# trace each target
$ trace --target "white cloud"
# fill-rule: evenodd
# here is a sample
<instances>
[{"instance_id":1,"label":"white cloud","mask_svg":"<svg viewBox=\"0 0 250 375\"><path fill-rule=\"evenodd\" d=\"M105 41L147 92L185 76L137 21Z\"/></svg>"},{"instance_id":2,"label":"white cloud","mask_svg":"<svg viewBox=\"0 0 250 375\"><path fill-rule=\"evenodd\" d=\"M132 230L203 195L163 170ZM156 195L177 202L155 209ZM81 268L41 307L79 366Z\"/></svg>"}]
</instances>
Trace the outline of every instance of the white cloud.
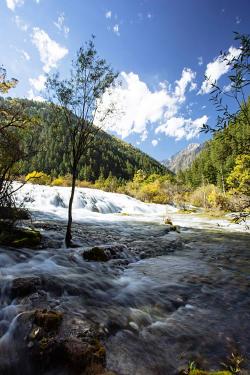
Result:
<instances>
[{"instance_id":1,"label":"white cloud","mask_svg":"<svg viewBox=\"0 0 250 375\"><path fill-rule=\"evenodd\" d=\"M22 6L24 4L24 0L6 0L6 4L7 6L11 11L15 11L16 6Z\"/></svg>"},{"instance_id":2,"label":"white cloud","mask_svg":"<svg viewBox=\"0 0 250 375\"><path fill-rule=\"evenodd\" d=\"M147 139L148 135L148 134L147 130L144 130L141 135L140 137L141 141L142 142L143 142Z\"/></svg>"},{"instance_id":3,"label":"white cloud","mask_svg":"<svg viewBox=\"0 0 250 375\"><path fill-rule=\"evenodd\" d=\"M118 23L117 25L116 23L113 28L113 32L118 36L120 36L119 27Z\"/></svg>"},{"instance_id":4,"label":"white cloud","mask_svg":"<svg viewBox=\"0 0 250 375\"><path fill-rule=\"evenodd\" d=\"M204 57L200 56L198 58L198 65L201 66L203 65L203 58Z\"/></svg>"},{"instance_id":5,"label":"white cloud","mask_svg":"<svg viewBox=\"0 0 250 375\"><path fill-rule=\"evenodd\" d=\"M239 16L236 16L235 22L237 23L235 24L240 24L241 22L241 20Z\"/></svg>"},{"instance_id":6,"label":"white cloud","mask_svg":"<svg viewBox=\"0 0 250 375\"><path fill-rule=\"evenodd\" d=\"M182 76L181 76L180 80L176 81L175 95L178 97L180 102L184 102L185 100L185 95L184 95L188 85L191 84L190 86L190 90L193 90L196 86L197 85L193 82L195 78L196 74L195 72L188 68L184 68L182 72Z\"/></svg>"},{"instance_id":7,"label":"white cloud","mask_svg":"<svg viewBox=\"0 0 250 375\"><path fill-rule=\"evenodd\" d=\"M30 56L25 50L21 50L22 55L25 60L29 61L30 60Z\"/></svg>"},{"instance_id":8,"label":"white cloud","mask_svg":"<svg viewBox=\"0 0 250 375\"><path fill-rule=\"evenodd\" d=\"M108 19L111 19L112 15L112 11L110 10L105 13L105 17Z\"/></svg>"},{"instance_id":9,"label":"white cloud","mask_svg":"<svg viewBox=\"0 0 250 375\"><path fill-rule=\"evenodd\" d=\"M150 13L148 13L147 16L148 19L151 19L152 18L152 14Z\"/></svg>"},{"instance_id":10,"label":"white cloud","mask_svg":"<svg viewBox=\"0 0 250 375\"><path fill-rule=\"evenodd\" d=\"M196 89L197 87L197 83L195 82L191 82L189 91L192 91Z\"/></svg>"},{"instance_id":11,"label":"white cloud","mask_svg":"<svg viewBox=\"0 0 250 375\"><path fill-rule=\"evenodd\" d=\"M186 94L192 85L195 78L195 73L188 68L184 68L180 80L177 80L173 89L165 82L160 82L158 90L151 91L145 82L141 81L138 75L132 72L128 73L122 72L119 77L120 85L117 85L104 94L96 120L96 124L101 125L102 116L113 103L118 110L112 117L107 118L104 122L103 127L107 130L112 131L124 138L134 133L139 134L143 142L148 135L148 124L155 124L159 125L156 129L157 133L161 132L165 133L164 126L158 124L166 124L172 117L176 117L182 105L186 99ZM190 119L188 123L186 123L185 132L183 132L183 137L187 137L188 131L188 124L192 124ZM191 126L190 134L194 133ZM197 126L197 122L195 122L193 127Z\"/></svg>"},{"instance_id":12,"label":"white cloud","mask_svg":"<svg viewBox=\"0 0 250 375\"><path fill-rule=\"evenodd\" d=\"M46 80L46 76L41 74L42 75L40 75L36 78L29 78L29 81L31 85L32 86L38 91L40 91L44 89Z\"/></svg>"},{"instance_id":13,"label":"white cloud","mask_svg":"<svg viewBox=\"0 0 250 375\"><path fill-rule=\"evenodd\" d=\"M151 142L154 147L157 146L158 142L158 140L154 139L153 138L152 142Z\"/></svg>"},{"instance_id":14,"label":"white cloud","mask_svg":"<svg viewBox=\"0 0 250 375\"><path fill-rule=\"evenodd\" d=\"M198 94L205 94L209 93L212 89L212 83L216 83L220 78L223 75L227 73L230 69L230 65L221 55L216 58L215 58L213 62L208 63L206 68L205 75L208 79L203 81L201 88ZM241 51L240 48L236 48L231 46L228 51L227 56L227 60L231 61L231 60L238 57Z\"/></svg>"},{"instance_id":15,"label":"white cloud","mask_svg":"<svg viewBox=\"0 0 250 375\"><path fill-rule=\"evenodd\" d=\"M35 26L32 33L32 43L36 46L38 50L40 55L40 59L43 64L43 70L47 73L53 68L57 67L58 61L65 57L68 53L68 49L59 45L58 43L51 39L47 33L43 30Z\"/></svg>"},{"instance_id":16,"label":"white cloud","mask_svg":"<svg viewBox=\"0 0 250 375\"><path fill-rule=\"evenodd\" d=\"M223 86L222 92L223 90L224 94L226 92L230 92L232 89L232 83L230 83L228 84Z\"/></svg>"},{"instance_id":17,"label":"white cloud","mask_svg":"<svg viewBox=\"0 0 250 375\"><path fill-rule=\"evenodd\" d=\"M33 91L33 89L31 89L28 91L28 95L27 96L29 100L40 101L38 102L43 102L46 100L43 97L38 95L38 96L35 95Z\"/></svg>"},{"instance_id":18,"label":"white cloud","mask_svg":"<svg viewBox=\"0 0 250 375\"><path fill-rule=\"evenodd\" d=\"M63 32L64 36L67 37L69 33L70 30L68 26L65 25L65 18L64 13L61 13L58 17L57 21L55 22L54 23L54 24L60 32Z\"/></svg>"},{"instance_id":19,"label":"white cloud","mask_svg":"<svg viewBox=\"0 0 250 375\"><path fill-rule=\"evenodd\" d=\"M20 18L20 17L16 15L14 18L14 21L18 28L21 30L26 32L27 31L29 27L27 23Z\"/></svg>"},{"instance_id":20,"label":"white cloud","mask_svg":"<svg viewBox=\"0 0 250 375\"><path fill-rule=\"evenodd\" d=\"M209 118L205 115L201 117L194 120L190 119L186 119L182 117L173 117L169 119L158 127L156 129L156 133L163 133L167 136L173 137L177 140L184 138L188 140L192 138L197 137L199 134L203 124L207 123L208 119Z\"/></svg>"}]
</instances>

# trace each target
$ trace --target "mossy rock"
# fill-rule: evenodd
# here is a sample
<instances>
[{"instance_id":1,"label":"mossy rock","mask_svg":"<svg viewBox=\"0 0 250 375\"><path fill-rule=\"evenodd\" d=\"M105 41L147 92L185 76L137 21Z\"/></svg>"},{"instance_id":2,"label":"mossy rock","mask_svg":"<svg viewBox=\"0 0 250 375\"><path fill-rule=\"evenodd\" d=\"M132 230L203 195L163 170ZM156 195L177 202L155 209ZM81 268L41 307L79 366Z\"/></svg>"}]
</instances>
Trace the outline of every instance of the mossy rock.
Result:
<instances>
[{"instance_id":1,"label":"mossy rock","mask_svg":"<svg viewBox=\"0 0 250 375\"><path fill-rule=\"evenodd\" d=\"M112 259L126 259L127 257L127 253L128 249L127 249L126 245L115 243L113 244L96 246L88 250L85 250L82 255L85 260L89 261L106 262Z\"/></svg>"},{"instance_id":2,"label":"mossy rock","mask_svg":"<svg viewBox=\"0 0 250 375\"><path fill-rule=\"evenodd\" d=\"M32 248L37 247L41 242L42 237L41 236L40 232L39 232L35 230L22 228L18 228L8 225L5 223L0 223L0 244L8 246L16 247L17 248L23 247Z\"/></svg>"},{"instance_id":3,"label":"mossy rock","mask_svg":"<svg viewBox=\"0 0 250 375\"><path fill-rule=\"evenodd\" d=\"M38 326L42 328L47 332L54 331L58 329L61 323L63 318L63 314L61 312L55 311L42 310L37 310L35 313L34 319L34 323Z\"/></svg>"},{"instance_id":4,"label":"mossy rock","mask_svg":"<svg viewBox=\"0 0 250 375\"><path fill-rule=\"evenodd\" d=\"M164 220L164 224L169 225L171 225L172 227L173 224L171 219L169 218L165 218Z\"/></svg>"},{"instance_id":5,"label":"mossy rock","mask_svg":"<svg viewBox=\"0 0 250 375\"><path fill-rule=\"evenodd\" d=\"M89 250L84 252L83 255L84 259L91 261L96 261L105 262L109 260L109 258L105 252L105 249L96 246Z\"/></svg>"}]
</instances>

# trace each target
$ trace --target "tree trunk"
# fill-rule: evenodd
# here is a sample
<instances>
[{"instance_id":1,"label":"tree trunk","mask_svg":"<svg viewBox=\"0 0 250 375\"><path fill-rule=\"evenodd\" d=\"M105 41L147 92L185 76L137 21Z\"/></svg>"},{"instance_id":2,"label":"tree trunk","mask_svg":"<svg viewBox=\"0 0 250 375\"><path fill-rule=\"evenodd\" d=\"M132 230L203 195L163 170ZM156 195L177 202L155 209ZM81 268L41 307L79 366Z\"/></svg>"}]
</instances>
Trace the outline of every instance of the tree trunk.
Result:
<instances>
[{"instance_id":1,"label":"tree trunk","mask_svg":"<svg viewBox=\"0 0 250 375\"><path fill-rule=\"evenodd\" d=\"M67 229L66 233L65 240L66 247L71 247L72 245L72 235L71 231L72 223L72 208L74 196L75 191L76 179L76 175L77 174L73 173L72 178L72 182L71 193L69 202L68 213L68 218Z\"/></svg>"}]
</instances>

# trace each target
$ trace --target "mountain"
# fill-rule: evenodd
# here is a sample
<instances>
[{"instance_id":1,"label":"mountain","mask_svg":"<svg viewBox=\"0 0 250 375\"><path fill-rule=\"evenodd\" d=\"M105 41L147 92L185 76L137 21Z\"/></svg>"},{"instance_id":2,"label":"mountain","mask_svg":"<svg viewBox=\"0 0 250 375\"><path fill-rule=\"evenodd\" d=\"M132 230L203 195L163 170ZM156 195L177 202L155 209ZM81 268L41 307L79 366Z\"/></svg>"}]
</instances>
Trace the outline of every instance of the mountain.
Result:
<instances>
[{"instance_id":1,"label":"mountain","mask_svg":"<svg viewBox=\"0 0 250 375\"><path fill-rule=\"evenodd\" d=\"M129 180L133 178L135 172L140 169L149 174L155 173L164 174L169 171L162 164L133 146L103 131L99 131L96 136L93 144L87 149L85 154L81 158L79 169L79 178L89 181L95 181L101 176L106 179L110 174L117 177L125 180ZM30 172L35 170L44 172L52 176L64 176L70 172L70 166L68 158L70 133L66 123L62 119L59 123L55 123L52 110L48 103L40 103L24 99L25 103L28 105L30 113L34 116L40 119L40 125L37 133L33 135L34 139L34 143L37 143L39 152L30 160L23 163L21 173L25 175Z\"/></svg>"},{"instance_id":2,"label":"mountain","mask_svg":"<svg viewBox=\"0 0 250 375\"><path fill-rule=\"evenodd\" d=\"M190 144L184 149L175 154L169 159L162 161L163 165L170 170L175 173L179 172L180 170L184 170L191 166L192 163L200 152L201 152L204 147L204 144L195 143L191 143L193 144Z\"/></svg>"}]
</instances>

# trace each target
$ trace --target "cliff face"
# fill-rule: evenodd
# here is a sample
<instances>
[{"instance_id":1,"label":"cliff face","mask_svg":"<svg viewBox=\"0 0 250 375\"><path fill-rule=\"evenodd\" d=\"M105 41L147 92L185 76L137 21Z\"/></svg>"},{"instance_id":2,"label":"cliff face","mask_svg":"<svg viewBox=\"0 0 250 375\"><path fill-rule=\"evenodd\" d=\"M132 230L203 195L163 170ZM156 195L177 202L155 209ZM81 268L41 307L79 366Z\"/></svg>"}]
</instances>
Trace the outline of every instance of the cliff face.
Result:
<instances>
[{"instance_id":1,"label":"cliff face","mask_svg":"<svg viewBox=\"0 0 250 375\"><path fill-rule=\"evenodd\" d=\"M175 173L179 172L180 170L184 170L188 168L192 163L203 148L204 144L193 143L186 146L188 147L175 154L169 159L163 160L162 163L167 168L170 170Z\"/></svg>"}]
</instances>

